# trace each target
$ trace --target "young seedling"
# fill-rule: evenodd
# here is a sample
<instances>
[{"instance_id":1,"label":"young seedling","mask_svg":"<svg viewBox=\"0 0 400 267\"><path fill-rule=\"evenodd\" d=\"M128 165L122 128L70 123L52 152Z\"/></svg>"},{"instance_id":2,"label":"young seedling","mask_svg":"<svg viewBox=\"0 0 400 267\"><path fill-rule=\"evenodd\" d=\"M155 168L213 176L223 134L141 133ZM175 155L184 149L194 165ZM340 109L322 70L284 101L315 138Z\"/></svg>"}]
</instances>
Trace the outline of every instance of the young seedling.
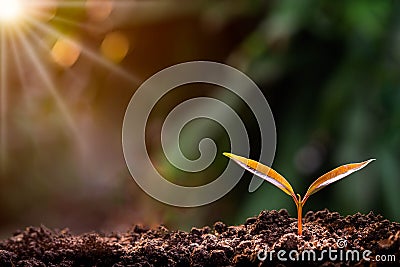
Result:
<instances>
[{"instance_id":1,"label":"young seedling","mask_svg":"<svg viewBox=\"0 0 400 267\"><path fill-rule=\"evenodd\" d=\"M305 203L310 196L328 185L341 179L363 168L376 159L371 159L358 163L352 163L340 166L320 177L311 184L303 198L303 200L299 194L295 194L289 182L281 175L271 168L256 161L229 153L224 153L222 154L230 158L240 166L276 186L293 198L297 208L298 218L298 235L302 236L302 209Z\"/></svg>"}]
</instances>

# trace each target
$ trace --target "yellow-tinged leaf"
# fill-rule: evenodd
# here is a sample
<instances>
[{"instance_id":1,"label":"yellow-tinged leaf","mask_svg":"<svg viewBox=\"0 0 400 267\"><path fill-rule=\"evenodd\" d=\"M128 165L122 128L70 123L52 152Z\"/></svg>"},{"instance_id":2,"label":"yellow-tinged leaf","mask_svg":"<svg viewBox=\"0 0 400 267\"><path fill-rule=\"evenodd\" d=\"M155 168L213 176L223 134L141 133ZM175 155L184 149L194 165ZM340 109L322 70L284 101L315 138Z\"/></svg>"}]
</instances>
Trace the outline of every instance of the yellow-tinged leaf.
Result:
<instances>
[{"instance_id":1,"label":"yellow-tinged leaf","mask_svg":"<svg viewBox=\"0 0 400 267\"><path fill-rule=\"evenodd\" d=\"M304 197L303 202L305 202L309 196L317 192L326 186L332 183L344 178L352 173L357 171L363 168L371 162L375 160L376 159L369 159L369 160L358 163L352 163L338 167L331 171L323 175L311 184L307 191L305 196Z\"/></svg>"},{"instance_id":2,"label":"yellow-tinged leaf","mask_svg":"<svg viewBox=\"0 0 400 267\"><path fill-rule=\"evenodd\" d=\"M296 196L291 186L287 180L281 175L271 168L256 161L249 159L229 153L224 153L222 154L230 158L239 165L245 169L256 175L261 178L271 183L279 188L287 194L295 198L296 200Z\"/></svg>"}]
</instances>

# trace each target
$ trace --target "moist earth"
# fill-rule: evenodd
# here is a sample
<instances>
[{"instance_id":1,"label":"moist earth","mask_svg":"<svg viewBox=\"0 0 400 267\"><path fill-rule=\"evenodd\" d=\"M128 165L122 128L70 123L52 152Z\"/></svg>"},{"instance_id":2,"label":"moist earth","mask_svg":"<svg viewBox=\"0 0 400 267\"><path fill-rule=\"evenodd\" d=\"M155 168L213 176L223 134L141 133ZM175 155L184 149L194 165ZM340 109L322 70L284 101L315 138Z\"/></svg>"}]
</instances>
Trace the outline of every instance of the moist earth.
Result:
<instances>
[{"instance_id":1,"label":"moist earth","mask_svg":"<svg viewBox=\"0 0 400 267\"><path fill-rule=\"evenodd\" d=\"M263 211L256 217L248 218L244 224L237 226L229 226L221 222L216 222L212 227L192 228L190 232L172 231L161 225L153 230L137 224L125 233L90 233L75 235L68 230L51 230L45 227L29 227L0 242L0 266L167 266L332 266L353 266L400 265L400 224L386 219L371 212L365 215L359 213L344 217L338 213L325 210L307 213L304 218L303 235L297 236L297 220L290 217L286 210Z\"/></svg>"}]
</instances>

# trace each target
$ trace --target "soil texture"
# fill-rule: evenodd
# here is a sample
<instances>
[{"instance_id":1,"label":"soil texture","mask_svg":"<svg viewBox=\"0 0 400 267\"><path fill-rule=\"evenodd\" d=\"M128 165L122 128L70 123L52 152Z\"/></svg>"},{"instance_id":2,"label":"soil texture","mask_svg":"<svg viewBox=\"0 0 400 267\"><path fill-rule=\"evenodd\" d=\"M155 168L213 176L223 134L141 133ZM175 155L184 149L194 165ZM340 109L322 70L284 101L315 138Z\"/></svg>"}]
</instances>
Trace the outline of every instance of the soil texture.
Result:
<instances>
[{"instance_id":1,"label":"soil texture","mask_svg":"<svg viewBox=\"0 0 400 267\"><path fill-rule=\"evenodd\" d=\"M295 218L291 218L286 210L263 211L256 217L248 218L244 224L237 226L229 226L221 222L215 223L213 227L194 228L189 232L168 230L164 225L152 230L137 224L125 233L113 233L109 234L91 233L75 235L68 230L51 230L44 227L29 227L0 242L0 266L168 266L338 266L353 266L400 265L400 224L386 219L371 212L365 215L359 213L344 217L337 213L326 210L307 213L304 218L303 235L297 236L297 222Z\"/></svg>"}]
</instances>

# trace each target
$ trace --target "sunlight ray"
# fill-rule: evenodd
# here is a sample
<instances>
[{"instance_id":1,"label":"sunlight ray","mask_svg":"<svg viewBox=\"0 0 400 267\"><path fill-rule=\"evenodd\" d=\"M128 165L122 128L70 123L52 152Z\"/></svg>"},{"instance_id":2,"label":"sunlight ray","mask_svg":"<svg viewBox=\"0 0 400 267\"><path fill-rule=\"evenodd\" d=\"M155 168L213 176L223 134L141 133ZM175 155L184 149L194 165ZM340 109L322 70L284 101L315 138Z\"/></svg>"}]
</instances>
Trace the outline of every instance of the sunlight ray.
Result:
<instances>
[{"instance_id":1,"label":"sunlight ray","mask_svg":"<svg viewBox=\"0 0 400 267\"><path fill-rule=\"evenodd\" d=\"M0 107L1 105L0 113L1 113L0 117L1 121L0 126L0 151L1 171L4 171L6 169L7 161L7 148L8 150L7 141L7 83L7 56L6 35L5 28L0 25L0 29L1 33L0 34L1 42L0 46L1 54L0 53L1 58L0 67L1 65L0 78Z\"/></svg>"},{"instance_id":2,"label":"sunlight ray","mask_svg":"<svg viewBox=\"0 0 400 267\"><path fill-rule=\"evenodd\" d=\"M37 1L36 6L43 7L54 6L55 4L56 3L57 6L61 8L81 8L85 7L87 3L86 1L72 0L60 2L54 2L56 1L52 0L46 0L48 1L40 0L42 1ZM115 0L113 1L109 1L111 2L113 6L133 6L141 3L139 2L141 1L131 0ZM104 5L104 1L94 1L90 3L93 6L100 6ZM145 1L148 2L160 2L158 1Z\"/></svg>"},{"instance_id":3,"label":"sunlight ray","mask_svg":"<svg viewBox=\"0 0 400 267\"><path fill-rule=\"evenodd\" d=\"M81 143L79 136L79 132L67 107L61 98L58 93L55 85L48 73L43 63L34 50L28 42L27 38L18 31L17 34L18 39L26 51L31 61L34 65L49 92L55 100L58 107L62 115L66 120L69 127L76 138Z\"/></svg>"},{"instance_id":4,"label":"sunlight ray","mask_svg":"<svg viewBox=\"0 0 400 267\"><path fill-rule=\"evenodd\" d=\"M24 100L24 104L28 106L28 109L31 105L31 101L29 101L27 88L28 89L29 88L27 79L25 74L24 73L24 69L22 60L21 55L21 49L18 50L21 46L19 42L16 40L14 35L10 35L10 39L11 45L10 45L12 52L12 56L16 65L18 78L21 83L22 90L24 90L23 96ZM20 29L16 29L17 32Z\"/></svg>"},{"instance_id":5,"label":"sunlight ray","mask_svg":"<svg viewBox=\"0 0 400 267\"><path fill-rule=\"evenodd\" d=\"M59 93L53 77L52 73L41 55L49 56L53 48L44 40L43 35L53 38L57 38L76 47L80 50L81 55L102 66L119 76L134 86L138 85L143 81L139 77L107 58L97 50L61 32L46 23L51 20L63 24L92 32L104 33L104 29L95 28L90 22L90 18L94 21L107 18L115 7L132 6L139 4L135 1L125 0L116 1L108 0L104 1L98 0L87 1L81 0L60 1L54 0L41 0L37 1L27 2L26 9L22 18L14 24L7 25L8 29L4 25L0 25L0 121L0 157L1 171L6 169L9 143L8 136L8 116L9 70L9 59L13 58L18 83L22 91L23 103L30 111L33 104L29 96L30 81L26 75L28 69L24 62L28 59L29 68L37 72L38 77L53 98L62 117L65 121L65 124L80 146L83 143L79 134L78 127L70 110ZM79 8L87 12L88 20L82 22L55 14L58 8ZM103 17L96 17L93 12L97 11L96 7L106 7L107 13L102 14ZM67 68L66 70L77 76L72 70Z\"/></svg>"},{"instance_id":6,"label":"sunlight ray","mask_svg":"<svg viewBox=\"0 0 400 267\"><path fill-rule=\"evenodd\" d=\"M140 79L122 68L114 64L110 61L97 54L90 49L67 36L52 28L41 23L36 20L31 18L27 18L29 21L31 23L39 29L44 32L52 35L59 38L60 37L64 39L74 45L80 48L83 54L84 54L94 61L108 68L117 74L126 79L130 82L134 83L134 85L138 85L142 82Z\"/></svg>"},{"instance_id":7,"label":"sunlight ray","mask_svg":"<svg viewBox=\"0 0 400 267\"><path fill-rule=\"evenodd\" d=\"M41 0L33 3L32 4L33 6L38 7L52 7L56 5L57 7L61 7L68 8L68 7L73 8L81 8L85 6L85 1L77 1L73 0L60 2L61 1L49 0Z\"/></svg>"},{"instance_id":8,"label":"sunlight ray","mask_svg":"<svg viewBox=\"0 0 400 267\"><path fill-rule=\"evenodd\" d=\"M50 20L53 20L57 22L64 23L64 24L76 27L78 27L81 29L87 30L93 32L100 32L100 31L97 27L91 26L86 23L77 22L77 21L63 17L59 15L55 16ZM45 16L47 15L46 12L41 11L37 10L35 10L31 12L33 15L41 16Z\"/></svg>"},{"instance_id":9,"label":"sunlight ray","mask_svg":"<svg viewBox=\"0 0 400 267\"><path fill-rule=\"evenodd\" d=\"M45 42L43 38L40 38L37 34L32 31L29 33L32 39L33 38L35 40L36 44L40 44L39 45L42 49L43 53L49 53L51 49L51 46ZM76 79L81 79L77 73L72 71L71 69L66 69L65 71L72 75Z\"/></svg>"}]
</instances>

